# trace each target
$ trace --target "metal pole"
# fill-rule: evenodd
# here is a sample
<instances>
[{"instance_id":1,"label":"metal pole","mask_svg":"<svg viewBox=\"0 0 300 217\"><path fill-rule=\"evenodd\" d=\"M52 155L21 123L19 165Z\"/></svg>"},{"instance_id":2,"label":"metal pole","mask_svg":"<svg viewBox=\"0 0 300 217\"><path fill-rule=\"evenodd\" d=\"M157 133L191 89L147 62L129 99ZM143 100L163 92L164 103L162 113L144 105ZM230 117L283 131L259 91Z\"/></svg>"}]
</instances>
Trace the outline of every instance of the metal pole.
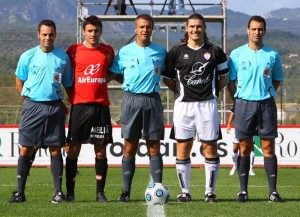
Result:
<instances>
[{"instance_id":1,"label":"metal pole","mask_svg":"<svg viewBox=\"0 0 300 217\"><path fill-rule=\"evenodd\" d=\"M281 113L281 122L280 120L282 126L283 124L283 84L281 84L281 92L280 96L281 94L280 99L281 109L280 107Z\"/></svg>"},{"instance_id":2,"label":"metal pole","mask_svg":"<svg viewBox=\"0 0 300 217\"><path fill-rule=\"evenodd\" d=\"M169 51L169 27L166 23L166 42L167 46L165 47L167 47L167 51Z\"/></svg>"},{"instance_id":3,"label":"metal pole","mask_svg":"<svg viewBox=\"0 0 300 217\"><path fill-rule=\"evenodd\" d=\"M153 0L152 0L148 3L151 5L151 15L153 18L153 7L154 3Z\"/></svg>"},{"instance_id":4,"label":"metal pole","mask_svg":"<svg viewBox=\"0 0 300 217\"><path fill-rule=\"evenodd\" d=\"M167 120L169 124L170 122L170 108L169 110L170 104L169 106L170 102L170 93L168 88L167 93L167 109L168 111L167 116ZM166 37L167 41L166 39L167 47L167 51L169 51L169 25L166 25Z\"/></svg>"},{"instance_id":5,"label":"metal pole","mask_svg":"<svg viewBox=\"0 0 300 217\"><path fill-rule=\"evenodd\" d=\"M168 109L167 116L167 123L170 124L170 92L168 88L167 90L167 111Z\"/></svg>"},{"instance_id":6,"label":"metal pole","mask_svg":"<svg viewBox=\"0 0 300 217\"><path fill-rule=\"evenodd\" d=\"M229 52L227 50L227 26L226 9L226 1L224 0L222 0L222 4L223 20L222 27L223 25L222 33L223 49L225 53ZM227 123L226 122L226 113L227 107L226 86L223 90L223 109L220 110L223 111L223 124Z\"/></svg>"},{"instance_id":7,"label":"metal pole","mask_svg":"<svg viewBox=\"0 0 300 217\"><path fill-rule=\"evenodd\" d=\"M77 11L77 43L81 42L80 41L79 36L80 38L80 18L81 4L82 4L81 0L78 0Z\"/></svg>"}]
</instances>

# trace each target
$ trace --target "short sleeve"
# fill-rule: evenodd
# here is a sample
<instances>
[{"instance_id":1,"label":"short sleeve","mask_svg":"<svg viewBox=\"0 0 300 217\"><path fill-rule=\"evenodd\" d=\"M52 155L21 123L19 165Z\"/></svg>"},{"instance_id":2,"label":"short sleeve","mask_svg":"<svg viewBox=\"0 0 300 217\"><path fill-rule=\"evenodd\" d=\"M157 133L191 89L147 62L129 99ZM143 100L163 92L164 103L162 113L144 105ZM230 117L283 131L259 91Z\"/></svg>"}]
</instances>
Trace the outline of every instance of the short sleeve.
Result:
<instances>
[{"instance_id":1,"label":"short sleeve","mask_svg":"<svg viewBox=\"0 0 300 217\"><path fill-rule=\"evenodd\" d=\"M237 70L235 66L234 52L232 52L228 61L229 73L229 77L231 81L233 81L237 80Z\"/></svg>"},{"instance_id":2,"label":"short sleeve","mask_svg":"<svg viewBox=\"0 0 300 217\"><path fill-rule=\"evenodd\" d=\"M28 76L28 63L29 61L28 52L26 52L22 54L19 59L16 70L15 74L19 79L23 81L27 80Z\"/></svg>"},{"instance_id":3,"label":"short sleeve","mask_svg":"<svg viewBox=\"0 0 300 217\"><path fill-rule=\"evenodd\" d=\"M283 72L281 59L279 54L276 52L275 56L275 60L272 72L272 80L280 82L283 81Z\"/></svg>"},{"instance_id":4,"label":"short sleeve","mask_svg":"<svg viewBox=\"0 0 300 217\"><path fill-rule=\"evenodd\" d=\"M161 76L171 79L174 79L176 75L176 63L177 57L176 53L177 53L178 46L174 46L169 52L167 56L166 61L165 69L162 73Z\"/></svg>"}]
</instances>

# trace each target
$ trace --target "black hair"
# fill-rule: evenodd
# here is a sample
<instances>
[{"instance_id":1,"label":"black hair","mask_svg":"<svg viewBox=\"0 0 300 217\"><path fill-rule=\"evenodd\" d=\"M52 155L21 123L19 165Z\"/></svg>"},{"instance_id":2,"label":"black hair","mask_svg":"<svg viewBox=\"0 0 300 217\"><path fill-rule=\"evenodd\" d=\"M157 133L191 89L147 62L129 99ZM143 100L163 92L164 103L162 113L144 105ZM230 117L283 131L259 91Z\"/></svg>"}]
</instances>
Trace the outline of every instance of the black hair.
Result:
<instances>
[{"instance_id":1,"label":"black hair","mask_svg":"<svg viewBox=\"0 0 300 217\"><path fill-rule=\"evenodd\" d=\"M152 18L153 17L147 14L141 14L137 16L135 20L135 24L137 21L137 20L142 19L149 21L151 21L152 25L152 29L154 26L154 19Z\"/></svg>"},{"instance_id":2,"label":"black hair","mask_svg":"<svg viewBox=\"0 0 300 217\"><path fill-rule=\"evenodd\" d=\"M39 23L38 28L38 32L40 32L40 29L42 25L50 27L53 27L55 32L56 32L56 26L54 22L54 21L48 19L44 19L46 20L43 20Z\"/></svg>"},{"instance_id":3,"label":"black hair","mask_svg":"<svg viewBox=\"0 0 300 217\"><path fill-rule=\"evenodd\" d=\"M86 25L90 24L94 26L99 26L101 31L102 29L102 21L97 16L93 15L90 16L84 19L83 24L83 30L85 30Z\"/></svg>"},{"instance_id":4,"label":"black hair","mask_svg":"<svg viewBox=\"0 0 300 217\"><path fill-rule=\"evenodd\" d=\"M201 14L195 13L191 15L187 18L186 26L188 26L189 20L193 19L197 19L201 20L205 27L206 25L206 23L204 18ZM184 38L181 39L181 43L187 43L188 39L188 34L189 33L185 32ZM209 38L207 36L206 32L204 32L204 42L209 42Z\"/></svg>"},{"instance_id":5,"label":"black hair","mask_svg":"<svg viewBox=\"0 0 300 217\"><path fill-rule=\"evenodd\" d=\"M266 31L266 22L264 18L260 16L256 15L254 16L253 16L249 19L248 24L248 30L250 26L250 24L253 20L254 21L261 23L263 23L264 27L264 31Z\"/></svg>"}]
</instances>

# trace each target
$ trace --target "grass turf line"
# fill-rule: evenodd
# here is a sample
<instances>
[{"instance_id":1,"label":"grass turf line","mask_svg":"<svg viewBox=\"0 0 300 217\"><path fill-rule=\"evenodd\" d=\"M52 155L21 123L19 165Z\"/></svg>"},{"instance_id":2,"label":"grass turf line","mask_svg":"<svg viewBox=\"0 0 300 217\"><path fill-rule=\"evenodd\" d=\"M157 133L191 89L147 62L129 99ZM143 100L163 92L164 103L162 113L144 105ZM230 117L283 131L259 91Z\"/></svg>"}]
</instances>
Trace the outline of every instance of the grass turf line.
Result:
<instances>
[{"instance_id":1,"label":"grass turf line","mask_svg":"<svg viewBox=\"0 0 300 217\"><path fill-rule=\"evenodd\" d=\"M106 195L112 202L104 204L95 201L96 193L96 187L95 172L94 168L79 168L81 176L77 177L75 193L77 201L73 203L51 204L51 200L53 192L53 183L50 169L46 168L32 168L28 177L26 191L27 202L20 204L7 204L6 201L10 196L12 191L16 190L16 168L1 168L0 183L0 214L2 217L19 216L62 216L67 217L84 216L104 216L106 217L147 216L147 207L144 198L144 193L149 180L149 168L137 168L133 182L131 197L132 202L119 204L117 200L121 192L122 186L121 168L109 168L106 186ZM300 216L299 206L300 198L299 194L300 190L300 168L278 168L278 190L286 202L278 204L268 202L268 194L267 179L263 168L255 168L256 176L249 177L249 203L235 203L236 194L239 190L238 177L236 173L234 176L229 176L230 168L221 168L217 182L216 193L219 202L215 204L207 204L204 200L204 190L205 182L204 169L196 168L192 168L191 175L191 186L192 202L176 204L175 199L180 190L177 179L175 168L164 168L163 183L169 187L171 196L171 201L164 207L166 216L174 217L195 216L240 216L244 215L251 216ZM65 184L65 178L62 183Z\"/></svg>"}]
</instances>

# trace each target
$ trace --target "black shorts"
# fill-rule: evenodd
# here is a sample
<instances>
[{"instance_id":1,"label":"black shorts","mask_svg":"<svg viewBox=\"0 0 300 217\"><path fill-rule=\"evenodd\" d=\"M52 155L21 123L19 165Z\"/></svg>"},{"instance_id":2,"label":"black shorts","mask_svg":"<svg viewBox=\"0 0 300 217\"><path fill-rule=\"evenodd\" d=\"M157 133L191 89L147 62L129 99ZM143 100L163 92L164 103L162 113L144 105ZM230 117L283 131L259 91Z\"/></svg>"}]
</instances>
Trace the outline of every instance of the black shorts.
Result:
<instances>
[{"instance_id":1,"label":"black shorts","mask_svg":"<svg viewBox=\"0 0 300 217\"><path fill-rule=\"evenodd\" d=\"M273 97L270 98L260 101L249 101L241 99L236 99L235 110L235 118L234 116L235 129L236 139L242 139L251 138L256 135L262 138L270 139L278 137L277 126L277 110L275 101Z\"/></svg>"},{"instance_id":2,"label":"black shorts","mask_svg":"<svg viewBox=\"0 0 300 217\"><path fill-rule=\"evenodd\" d=\"M134 94L125 92L123 96L121 117L122 131L122 137L125 139L139 139L141 138L145 140L160 140L164 139L164 124L163 109L159 93L145 94Z\"/></svg>"},{"instance_id":3,"label":"black shorts","mask_svg":"<svg viewBox=\"0 0 300 217\"><path fill-rule=\"evenodd\" d=\"M64 120L65 122L64 105L61 101L37 102L25 99L23 107L22 115L19 127L19 144L22 146L35 146L39 147L52 146L62 146L65 142L65 127Z\"/></svg>"},{"instance_id":4,"label":"black shorts","mask_svg":"<svg viewBox=\"0 0 300 217\"><path fill-rule=\"evenodd\" d=\"M96 145L108 144L113 142L112 135L112 129L110 111L108 106L104 106L98 103L88 103L84 104L78 104L72 105L71 109L69 122L68 141L72 144L81 144L88 143Z\"/></svg>"}]
</instances>

